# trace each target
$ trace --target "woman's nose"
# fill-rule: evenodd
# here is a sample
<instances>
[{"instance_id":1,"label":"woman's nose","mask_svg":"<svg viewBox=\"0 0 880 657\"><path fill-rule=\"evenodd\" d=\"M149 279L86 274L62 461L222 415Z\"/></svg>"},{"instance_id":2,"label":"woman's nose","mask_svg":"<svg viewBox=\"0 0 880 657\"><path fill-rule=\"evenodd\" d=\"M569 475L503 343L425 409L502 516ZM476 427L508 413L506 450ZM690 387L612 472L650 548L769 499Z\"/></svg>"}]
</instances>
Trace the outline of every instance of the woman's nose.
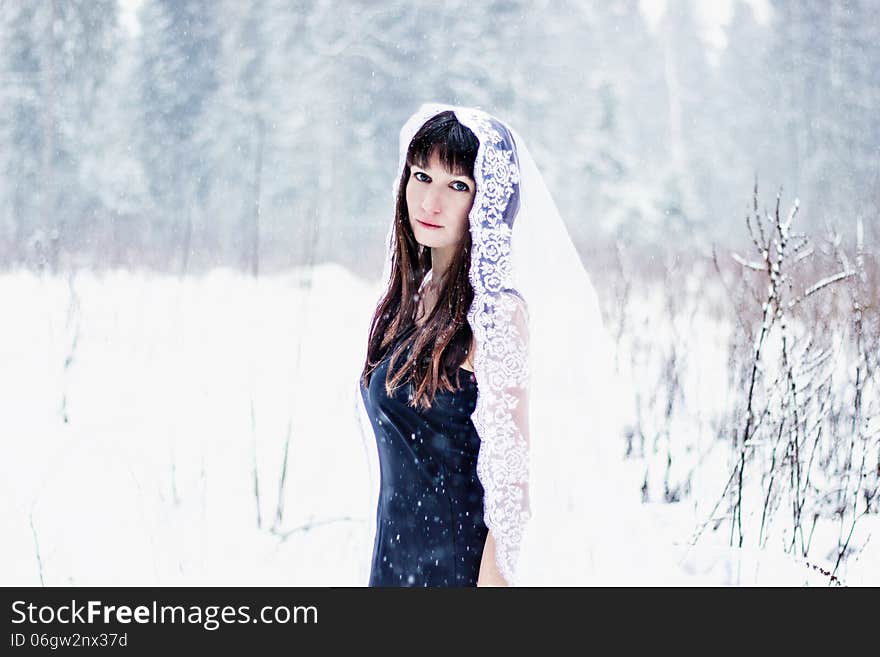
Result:
<instances>
[{"instance_id":1,"label":"woman's nose","mask_svg":"<svg viewBox=\"0 0 880 657\"><path fill-rule=\"evenodd\" d=\"M440 203L439 194L429 190L424 195L421 206L424 211L430 213L438 213L440 210Z\"/></svg>"}]
</instances>

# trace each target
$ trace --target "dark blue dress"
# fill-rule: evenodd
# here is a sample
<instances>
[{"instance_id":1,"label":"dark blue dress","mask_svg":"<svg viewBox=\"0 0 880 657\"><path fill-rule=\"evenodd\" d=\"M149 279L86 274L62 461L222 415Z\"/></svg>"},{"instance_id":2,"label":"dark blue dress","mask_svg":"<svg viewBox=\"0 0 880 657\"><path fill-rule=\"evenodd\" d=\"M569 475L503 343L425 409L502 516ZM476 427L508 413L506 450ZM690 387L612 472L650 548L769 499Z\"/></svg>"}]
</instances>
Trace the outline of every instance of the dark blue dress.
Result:
<instances>
[{"instance_id":1,"label":"dark blue dress","mask_svg":"<svg viewBox=\"0 0 880 657\"><path fill-rule=\"evenodd\" d=\"M476 405L477 387L473 373L463 368L459 370L461 388L455 392L439 390L429 410L415 409L406 404L413 391L412 384L400 385L390 398L384 390L390 356L396 342L372 375L368 389L361 385L361 394L377 440L381 478L377 514L377 523L369 586L476 587L487 530L483 520L483 488L477 477L476 466L480 440L470 417ZM396 368L405 361L398 359Z\"/></svg>"}]
</instances>

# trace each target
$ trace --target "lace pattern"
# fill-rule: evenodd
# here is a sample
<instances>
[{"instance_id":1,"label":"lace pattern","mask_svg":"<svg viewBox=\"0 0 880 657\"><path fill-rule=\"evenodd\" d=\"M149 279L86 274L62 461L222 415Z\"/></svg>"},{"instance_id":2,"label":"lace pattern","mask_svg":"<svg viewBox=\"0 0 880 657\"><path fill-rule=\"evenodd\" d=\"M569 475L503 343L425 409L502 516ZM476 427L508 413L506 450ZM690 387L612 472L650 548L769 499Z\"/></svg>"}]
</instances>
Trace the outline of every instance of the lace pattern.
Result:
<instances>
[{"instance_id":1,"label":"lace pattern","mask_svg":"<svg viewBox=\"0 0 880 657\"><path fill-rule=\"evenodd\" d=\"M515 585L517 563L524 529L530 515L528 492L528 312L522 296L514 289L511 250L512 227L518 206L519 171L510 134L487 116L459 116L459 120L468 125L480 141L475 167L476 194L470 216L470 227L473 243L470 280L476 296L467 317L476 338L475 369L479 393L472 419L482 441L476 470L484 488L485 521L495 539L497 567L509 585Z\"/></svg>"}]
</instances>

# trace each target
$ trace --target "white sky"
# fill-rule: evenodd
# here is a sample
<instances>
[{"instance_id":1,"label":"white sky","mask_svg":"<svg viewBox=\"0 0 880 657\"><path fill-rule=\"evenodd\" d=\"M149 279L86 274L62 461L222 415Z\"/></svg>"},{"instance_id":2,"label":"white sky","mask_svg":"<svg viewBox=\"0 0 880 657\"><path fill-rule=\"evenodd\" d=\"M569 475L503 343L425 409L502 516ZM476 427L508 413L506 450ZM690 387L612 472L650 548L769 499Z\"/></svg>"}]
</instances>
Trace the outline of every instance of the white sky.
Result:
<instances>
[{"instance_id":1,"label":"white sky","mask_svg":"<svg viewBox=\"0 0 880 657\"><path fill-rule=\"evenodd\" d=\"M727 42L724 28L731 18L732 10L732 0L696 0L697 14L702 25L707 43L719 50L725 48ZM140 30L137 13L144 0L119 0L121 11L120 20L132 36L136 36ZM656 28L657 23L665 11L667 0L640 0L640 9L652 28ZM769 9L768 0L746 0L752 7L758 22L764 24L769 18Z\"/></svg>"},{"instance_id":2,"label":"white sky","mask_svg":"<svg viewBox=\"0 0 880 657\"><path fill-rule=\"evenodd\" d=\"M707 44L720 50L726 47L727 41L724 29L732 17L733 0L695 0L697 17L701 24ZM665 11L667 4L667 0L640 0L639 6L649 25L652 30L656 28ZM769 17L770 12L768 0L746 0L751 6L759 24L765 24Z\"/></svg>"},{"instance_id":3,"label":"white sky","mask_svg":"<svg viewBox=\"0 0 880 657\"><path fill-rule=\"evenodd\" d=\"M144 0L119 0L120 8L120 21L132 36L136 36L140 33L140 28L137 16L137 11Z\"/></svg>"}]
</instances>

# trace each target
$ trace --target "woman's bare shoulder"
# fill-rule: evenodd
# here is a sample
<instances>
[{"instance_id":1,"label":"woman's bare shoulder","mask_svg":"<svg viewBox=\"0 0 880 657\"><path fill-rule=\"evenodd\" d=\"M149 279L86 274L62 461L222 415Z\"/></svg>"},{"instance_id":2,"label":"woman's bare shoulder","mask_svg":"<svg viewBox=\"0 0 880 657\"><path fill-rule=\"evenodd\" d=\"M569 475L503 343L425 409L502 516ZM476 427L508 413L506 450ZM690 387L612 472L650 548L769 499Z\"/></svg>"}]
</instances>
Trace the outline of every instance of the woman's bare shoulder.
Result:
<instances>
[{"instance_id":1,"label":"woman's bare shoulder","mask_svg":"<svg viewBox=\"0 0 880 657\"><path fill-rule=\"evenodd\" d=\"M467 357L461 367L472 372L474 371L474 356L476 348L476 337L472 336L471 344L468 350Z\"/></svg>"}]
</instances>

